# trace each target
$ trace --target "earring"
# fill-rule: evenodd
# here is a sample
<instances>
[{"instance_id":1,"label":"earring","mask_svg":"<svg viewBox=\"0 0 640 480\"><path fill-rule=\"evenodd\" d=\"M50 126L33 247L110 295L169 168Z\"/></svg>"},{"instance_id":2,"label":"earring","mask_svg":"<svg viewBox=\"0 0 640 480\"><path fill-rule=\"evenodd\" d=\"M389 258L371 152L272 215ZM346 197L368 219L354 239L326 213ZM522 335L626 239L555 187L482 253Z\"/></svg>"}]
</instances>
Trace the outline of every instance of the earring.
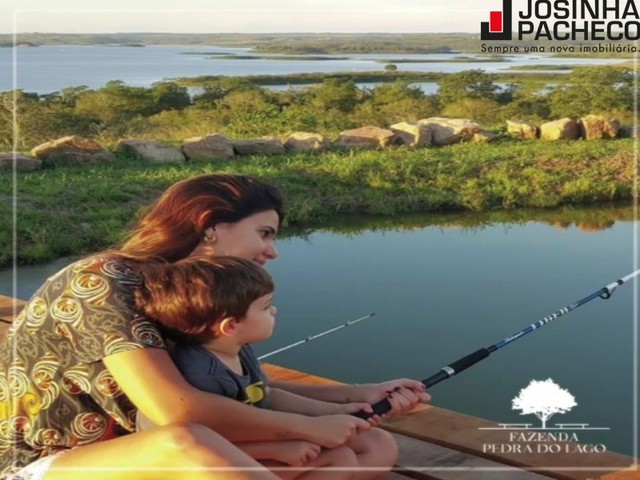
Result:
<instances>
[{"instance_id":1,"label":"earring","mask_svg":"<svg viewBox=\"0 0 640 480\"><path fill-rule=\"evenodd\" d=\"M205 243L213 244L217 242L217 238L214 233L210 235L205 235L204 240Z\"/></svg>"}]
</instances>

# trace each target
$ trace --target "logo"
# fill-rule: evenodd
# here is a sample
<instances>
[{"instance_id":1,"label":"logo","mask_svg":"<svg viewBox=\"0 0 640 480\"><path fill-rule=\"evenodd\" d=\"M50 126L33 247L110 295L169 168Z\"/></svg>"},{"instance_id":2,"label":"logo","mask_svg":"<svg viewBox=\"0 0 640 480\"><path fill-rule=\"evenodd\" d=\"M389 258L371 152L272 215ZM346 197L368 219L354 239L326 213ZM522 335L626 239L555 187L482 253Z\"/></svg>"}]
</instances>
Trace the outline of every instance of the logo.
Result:
<instances>
[{"instance_id":1,"label":"logo","mask_svg":"<svg viewBox=\"0 0 640 480\"><path fill-rule=\"evenodd\" d=\"M582 443L578 434L585 436L587 431L596 431L611 430L607 427L593 427L586 423L556 423L549 425L549 420L555 415L567 413L578 405L574 397L568 390L561 387L550 378L542 381L533 380L512 399L512 410L521 411L520 415L534 415L540 422L522 423L499 423L497 427L482 427L478 430L501 432L500 437L491 442L483 444L483 453L556 453L560 454L603 453L607 450L605 444Z\"/></svg>"},{"instance_id":2,"label":"logo","mask_svg":"<svg viewBox=\"0 0 640 480\"><path fill-rule=\"evenodd\" d=\"M584 41L634 41L640 39L640 14L636 5L637 0L518 0L525 5L521 10L513 11L513 0L502 0L502 11L489 11L489 21L481 22L481 40L512 41L513 32L517 34L517 40Z\"/></svg>"},{"instance_id":3,"label":"logo","mask_svg":"<svg viewBox=\"0 0 640 480\"><path fill-rule=\"evenodd\" d=\"M512 40L512 0L502 0L502 11L489 11L489 22L481 22L481 40Z\"/></svg>"}]
</instances>

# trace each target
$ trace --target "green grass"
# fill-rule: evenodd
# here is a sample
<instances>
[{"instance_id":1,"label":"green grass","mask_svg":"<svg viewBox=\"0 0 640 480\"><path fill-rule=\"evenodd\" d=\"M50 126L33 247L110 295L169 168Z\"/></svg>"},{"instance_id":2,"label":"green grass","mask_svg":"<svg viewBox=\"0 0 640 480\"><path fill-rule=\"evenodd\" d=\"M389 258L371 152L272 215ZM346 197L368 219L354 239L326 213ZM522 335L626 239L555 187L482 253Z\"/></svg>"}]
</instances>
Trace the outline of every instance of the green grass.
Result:
<instances>
[{"instance_id":1,"label":"green grass","mask_svg":"<svg viewBox=\"0 0 640 480\"><path fill-rule=\"evenodd\" d=\"M17 213L18 263L25 264L45 262L62 256L96 251L118 242L141 208L147 205L168 186L183 178L214 171L252 175L281 187L287 203L289 228L306 228L341 214L371 214L388 216L416 212L435 212L469 210L490 212L498 209L544 208L628 199L632 198L633 142L630 138L610 141L532 142L505 140L490 144L462 144L448 147L413 150L402 148L381 151L331 152L320 155L302 154L267 157L241 157L213 163L191 163L185 166L147 165L131 159L120 158L114 164L89 167L62 167L17 174ZM1 172L0 180L0 267L9 266L12 260L12 172Z\"/></svg>"}]
</instances>

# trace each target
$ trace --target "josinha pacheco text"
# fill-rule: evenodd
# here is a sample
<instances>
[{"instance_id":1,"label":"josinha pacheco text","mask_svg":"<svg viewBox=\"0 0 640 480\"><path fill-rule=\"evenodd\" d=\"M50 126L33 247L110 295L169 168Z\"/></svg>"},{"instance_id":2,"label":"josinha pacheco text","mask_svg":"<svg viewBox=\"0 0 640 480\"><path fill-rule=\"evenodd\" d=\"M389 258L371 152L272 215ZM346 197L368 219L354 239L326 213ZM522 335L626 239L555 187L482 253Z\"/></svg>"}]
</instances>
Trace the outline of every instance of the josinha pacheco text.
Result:
<instances>
[{"instance_id":1,"label":"josinha pacheco text","mask_svg":"<svg viewBox=\"0 0 640 480\"><path fill-rule=\"evenodd\" d=\"M516 32L519 40L552 40L559 41L564 40L581 41L632 41L640 39L640 18L638 6L638 0L526 0L525 8L517 12Z\"/></svg>"}]
</instances>

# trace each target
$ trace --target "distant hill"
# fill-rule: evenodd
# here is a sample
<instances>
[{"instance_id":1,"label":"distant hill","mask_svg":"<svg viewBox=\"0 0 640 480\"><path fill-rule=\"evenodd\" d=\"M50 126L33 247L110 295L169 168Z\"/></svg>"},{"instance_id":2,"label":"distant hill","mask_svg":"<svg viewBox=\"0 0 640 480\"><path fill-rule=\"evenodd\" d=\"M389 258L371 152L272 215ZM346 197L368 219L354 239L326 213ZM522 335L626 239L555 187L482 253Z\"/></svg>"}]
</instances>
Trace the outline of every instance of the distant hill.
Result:
<instances>
[{"instance_id":1,"label":"distant hill","mask_svg":"<svg viewBox=\"0 0 640 480\"><path fill-rule=\"evenodd\" d=\"M249 48L259 52L304 55L363 53L425 54L434 53L481 53L481 45L491 45L495 47L505 47L505 42L483 42L477 33L415 33L411 34L383 33L356 34L336 33L212 34L165 33L140 33L90 34L33 33L18 33L17 42L22 46L57 45L102 45L125 46L174 45L208 45ZM548 47L555 44L551 42L531 41L506 42L506 45ZM0 46L13 46L13 36L9 34L0 34ZM573 42L563 42L563 46L597 44L598 42L579 41ZM587 54L591 56L620 57L630 57L630 54L605 53L601 55ZM577 51L569 56L583 56Z\"/></svg>"}]
</instances>

